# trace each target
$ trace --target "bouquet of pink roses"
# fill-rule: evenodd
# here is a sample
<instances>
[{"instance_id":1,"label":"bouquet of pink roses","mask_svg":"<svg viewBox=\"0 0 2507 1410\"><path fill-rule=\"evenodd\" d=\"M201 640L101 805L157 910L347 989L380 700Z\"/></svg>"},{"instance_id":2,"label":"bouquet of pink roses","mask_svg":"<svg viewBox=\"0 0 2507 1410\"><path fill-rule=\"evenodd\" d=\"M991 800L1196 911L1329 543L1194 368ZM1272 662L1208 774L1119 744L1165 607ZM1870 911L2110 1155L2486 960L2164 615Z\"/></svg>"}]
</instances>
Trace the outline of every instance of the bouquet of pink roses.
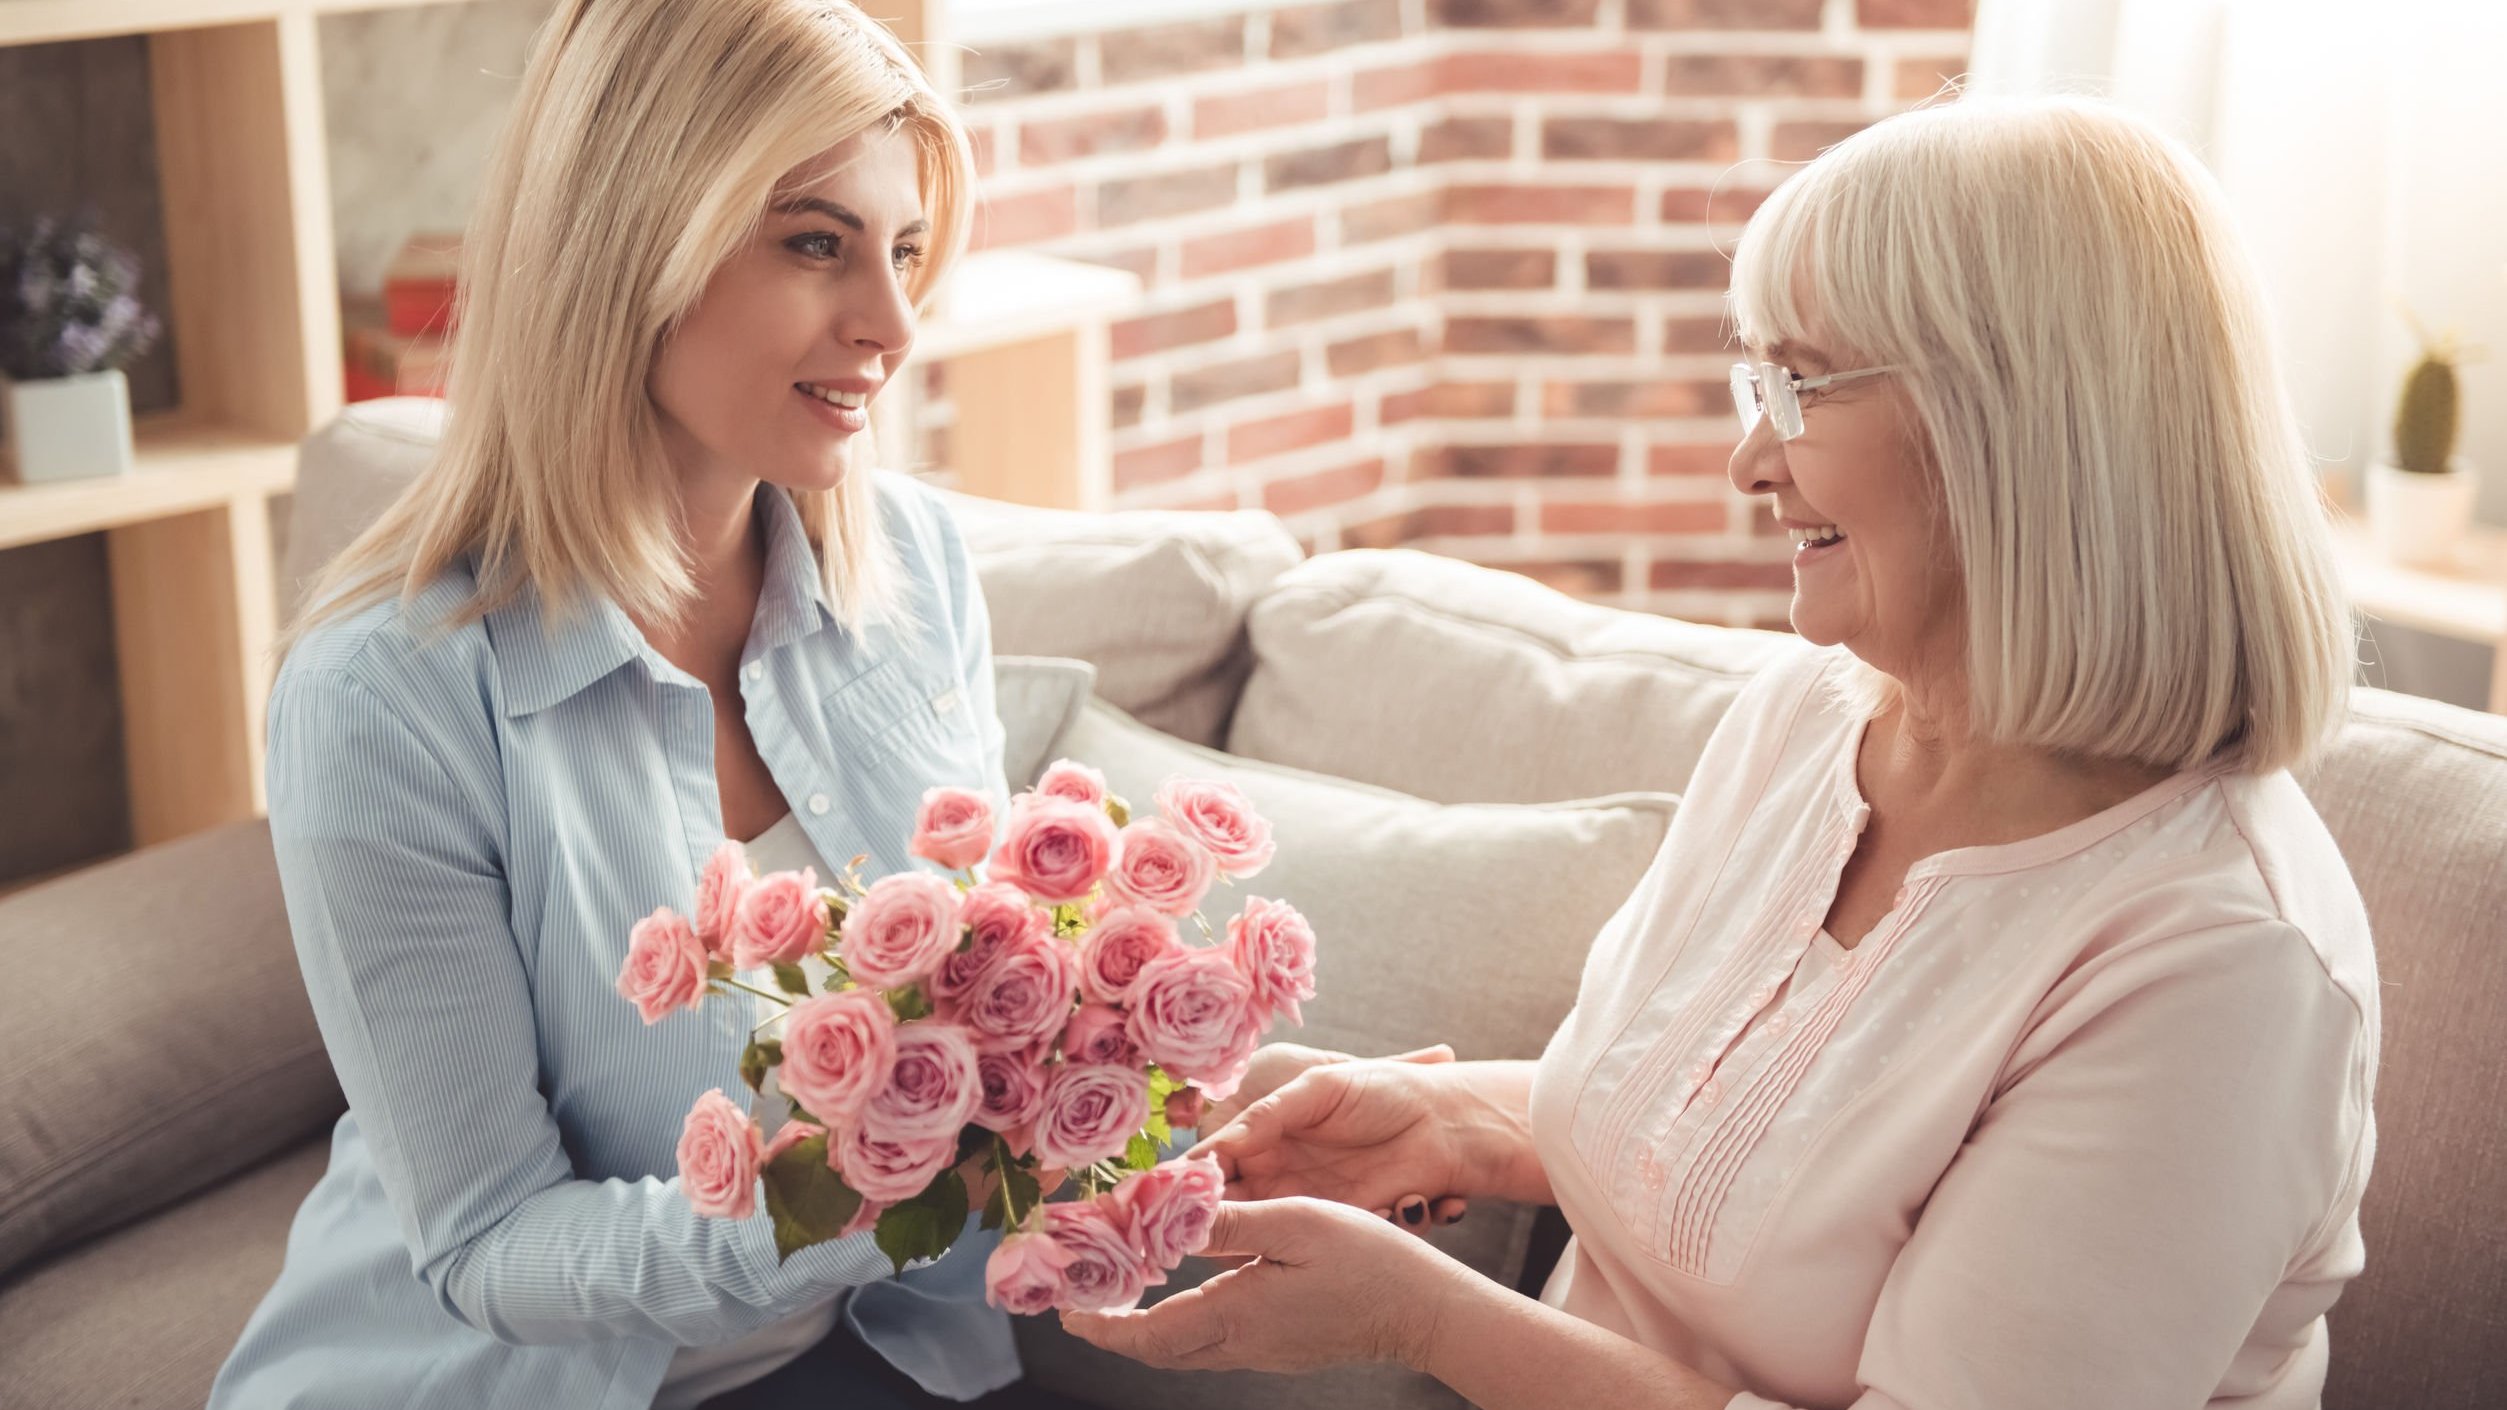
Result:
<instances>
[{"instance_id":1,"label":"bouquet of pink roses","mask_svg":"<svg viewBox=\"0 0 2507 1410\"><path fill-rule=\"evenodd\" d=\"M856 857L835 889L821 889L812 870L754 875L738 843L725 842L703 870L692 918L661 907L635 926L617 988L649 1022L739 990L770 1005L739 1066L752 1092L779 1091L791 1113L769 1141L745 1105L713 1089L688 1114L677 1153L685 1196L702 1216L750 1218L761 1178L780 1254L867 1229L898 1269L949 1248L976 1207L983 1227L1009 1231L986 1265L987 1298L1015 1312L1126 1307L1205 1241L1223 1182L1212 1161L1157 1162L1173 1128L1197 1125L1206 1101L1232 1094L1268 1026L1313 996L1314 933L1291 906L1249 897L1220 942L1199 908L1215 883L1255 875L1274 855L1269 827L1231 786L1175 778L1157 792L1157 816L1133 820L1096 771L1068 760L1055 763L998 825L983 793L942 787L924 795L909 851L958 875L913 871L862 884ZM1066 1176L1080 1197L1044 1203ZM1188 919L1208 944L1188 943L1179 926Z\"/></svg>"}]
</instances>

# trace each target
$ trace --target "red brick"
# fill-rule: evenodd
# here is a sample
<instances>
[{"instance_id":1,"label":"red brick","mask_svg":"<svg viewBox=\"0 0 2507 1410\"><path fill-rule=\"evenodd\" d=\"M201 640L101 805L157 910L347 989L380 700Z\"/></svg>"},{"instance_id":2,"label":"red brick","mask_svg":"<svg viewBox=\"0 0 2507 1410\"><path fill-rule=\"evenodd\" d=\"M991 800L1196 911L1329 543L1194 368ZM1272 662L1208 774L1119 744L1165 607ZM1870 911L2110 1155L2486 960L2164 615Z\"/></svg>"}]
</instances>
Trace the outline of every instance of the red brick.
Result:
<instances>
[{"instance_id":1,"label":"red brick","mask_svg":"<svg viewBox=\"0 0 2507 1410\"><path fill-rule=\"evenodd\" d=\"M1316 246L1314 221L1311 215L1192 239L1181 245L1181 266L1184 279L1195 279L1312 255Z\"/></svg>"},{"instance_id":2,"label":"red brick","mask_svg":"<svg viewBox=\"0 0 2507 1410\"><path fill-rule=\"evenodd\" d=\"M1502 536L1513 532L1514 512L1509 505L1448 504L1425 506L1408 512L1342 527L1342 546L1354 548L1390 548L1425 538Z\"/></svg>"},{"instance_id":3,"label":"red brick","mask_svg":"<svg viewBox=\"0 0 2507 1410\"><path fill-rule=\"evenodd\" d=\"M1208 140L1279 127L1322 120L1329 115L1330 84L1316 81L1302 84L1201 98L1194 105L1193 133L1196 139Z\"/></svg>"},{"instance_id":4,"label":"red brick","mask_svg":"<svg viewBox=\"0 0 2507 1410\"><path fill-rule=\"evenodd\" d=\"M1332 441L1348 439L1354 428L1354 406L1345 402L1337 405L1314 407L1234 426L1227 433L1227 460L1232 465L1279 455Z\"/></svg>"},{"instance_id":5,"label":"red brick","mask_svg":"<svg viewBox=\"0 0 2507 1410\"><path fill-rule=\"evenodd\" d=\"M1510 417L1514 412L1516 389L1512 382L1437 383L1412 391L1388 394L1382 401L1378 421L1385 426L1420 418L1478 419Z\"/></svg>"},{"instance_id":6,"label":"red brick","mask_svg":"<svg viewBox=\"0 0 2507 1410\"><path fill-rule=\"evenodd\" d=\"M1745 55L1733 54L1683 54L1670 57L1666 73L1666 91L1670 96L1803 97L1859 98L1864 85L1864 64L1861 59L1837 56Z\"/></svg>"},{"instance_id":7,"label":"red brick","mask_svg":"<svg viewBox=\"0 0 2507 1410\"><path fill-rule=\"evenodd\" d=\"M999 248L1061 238L1074 233L1078 227L1076 188L1064 186L1011 195L987 197L978 208L972 244L976 248Z\"/></svg>"},{"instance_id":8,"label":"red brick","mask_svg":"<svg viewBox=\"0 0 2507 1410\"><path fill-rule=\"evenodd\" d=\"M1345 245L1361 244L1419 233L1438 225L1445 205L1439 192L1421 192L1345 207L1340 214L1341 241Z\"/></svg>"},{"instance_id":9,"label":"red brick","mask_svg":"<svg viewBox=\"0 0 2507 1410\"><path fill-rule=\"evenodd\" d=\"M1108 86L1241 66L1246 60L1245 19L1239 16L1109 32L1099 37L1101 78Z\"/></svg>"},{"instance_id":10,"label":"red brick","mask_svg":"<svg viewBox=\"0 0 2507 1410\"><path fill-rule=\"evenodd\" d=\"M1444 118L1422 129L1417 158L1422 164L1471 159L1503 159L1512 154L1514 119L1508 116L1462 116Z\"/></svg>"},{"instance_id":11,"label":"red brick","mask_svg":"<svg viewBox=\"0 0 2507 1410\"><path fill-rule=\"evenodd\" d=\"M1085 262L1124 270L1138 277L1145 288L1157 285L1158 250L1154 245L1128 248L1097 250L1074 254L1069 257Z\"/></svg>"},{"instance_id":12,"label":"red brick","mask_svg":"<svg viewBox=\"0 0 2507 1410\"><path fill-rule=\"evenodd\" d=\"M1726 187L1711 189L1681 188L1668 189L1663 194L1660 210L1661 219L1669 223L1712 221L1737 225L1747 220L1770 193L1764 189Z\"/></svg>"},{"instance_id":13,"label":"red brick","mask_svg":"<svg viewBox=\"0 0 2507 1410\"><path fill-rule=\"evenodd\" d=\"M1532 579L1556 590L1573 596L1588 597L1619 592L1623 581L1623 566L1615 561L1562 561L1507 563L1492 565Z\"/></svg>"},{"instance_id":14,"label":"red brick","mask_svg":"<svg viewBox=\"0 0 2507 1410\"><path fill-rule=\"evenodd\" d=\"M1263 508L1277 515L1292 515L1354 501L1372 493L1383 484L1385 465L1383 459L1374 459L1272 482L1263 487Z\"/></svg>"},{"instance_id":15,"label":"red brick","mask_svg":"<svg viewBox=\"0 0 2507 1410\"><path fill-rule=\"evenodd\" d=\"M1635 222L1635 190L1625 186L1510 185L1460 185L1446 192L1445 217L1457 224L1545 224L1624 225Z\"/></svg>"},{"instance_id":16,"label":"red brick","mask_svg":"<svg viewBox=\"0 0 2507 1410\"><path fill-rule=\"evenodd\" d=\"M1635 52L1606 52L1583 54L1554 54L1495 51L1446 55L1436 63L1435 83L1437 91L1461 93L1634 93L1642 82L1642 60Z\"/></svg>"},{"instance_id":17,"label":"red brick","mask_svg":"<svg viewBox=\"0 0 2507 1410\"><path fill-rule=\"evenodd\" d=\"M1668 318L1664 324L1663 350L1667 353L1693 353L1704 354L1724 352L1735 348L1731 328L1723 319L1712 317Z\"/></svg>"},{"instance_id":18,"label":"red brick","mask_svg":"<svg viewBox=\"0 0 2507 1410\"><path fill-rule=\"evenodd\" d=\"M1362 272L1336 279L1274 290L1266 297L1265 327L1278 328L1330 317L1388 306L1395 301L1395 272L1388 268Z\"/></svg>"},{"instance_id":19,"label":"red brick","mask_svg":"<svg viewBox=\"0 0 2507 1410\"><path fill-rule=\"evenodd\" d=\"M982 103L1076 88L1076 40L1067 37L1023 43L996 43L965 51L961 66L961 77L969 103Z\"/></svg>"},{"instance_id":20,"label":"red brick","mask_svg":"<svg viewBox=\"0 0 2507 1410\"><path fill-rule=\"evenodd\" d=\"M1938 96L1945 86L1965 76L1969 61L1965 54L1926 58L1901 56L1896 63L1893 86L1894 96L1903 103L1916 103Z\"/></svg>"},{"instance_id":21,"label":"red brick","mask_svg":"<svg viewBox=\"0 0 2507 1410\"><path fill-rule=\"evenodd\" d=\"M1790 634L1795 630L1787 616L1758 616L1752 618L1746 625L1758 630L1780 632Z\"/></svg>"},{"instance_id":22,"label":"red brick","mask_svg":"<svg viewBox=\"0 0 2507 1410\"><path fill-rule=\"evenodd\" d=\"M1599 0L1429 0L1429 23L1452 28L1561 28L1594 24L1599 8Z\"/></svg>"},{"instance_id":23,"label":"red brick","mask_svg":"<svg viewBox=\"0 0 2507 1410\"><path fill-rule=\"evenodd\" d=\"M1731 264L1729 256L1716 250L1644 250L1640 251L1594 251L1586 256L1586 281L1588 288L1599 290L1721 290L1730 283Z\"/></svg>"},{"instance_id":24,"label":"red brick","mask_svg":"<svg viewBox=\"0 0 2507 1410\"><path fill-rule=\"evenodd\" d=\"M1425 338L1418 328L1398 328L1333 343L1326 351L1327 369L1334 377L1353 377L1385 367L1423 361L1428 354Z\"/></svg>"},{"instance_id":25,"label":"red brick","mask_svg":"<svg viewBox=\"0 0 2507 1410\"><path fill-rule=\"evenodd\" d=\"M1730 161L1739 157L1737 128L1732 122L1664 119L1630 119L1574 117L1550 119L1542 128L1542 155L1552 160L1603 160L1648 161L1691 160Z\"/></svg>"},{"instance_id":26,"label":"red brick","mask_svg":"<svg viewBox=\"0 0 2507 1410\"><path fill-rule=\"evenodd\" d=\"M1861 131L1868 123L1857 120L1841 121L1805 121L1783 122L1776 125L1771 139L1770 156L1777 161L1801 162L1814 159L1825 149Z\"/></svg>"},{"instance_id":27,"label":"red brick","mask_svg":"<svg viewBox=\"0 0 2507 1410\"><path fill-rule=\"evenodd\" d=\"M1118 491L1179 478L1201 468L1205 462L1203 438L1197 434L1174 440L1115 453L1111 458L1112 487Z\"/></svg>"},{"instance_id":28,"label":"red brick","mask_svg":"<svg viewBox=\"0 0 2507 1410\"><path fill-rule=\"evenodd\" d=\"M1378 136L1273 156L1265 162L1266 191L1277 192L1353 180L1384 174L1392 168L1389 138Z\"/></svg>"},{"instance_id":29,"label":"red brick","mask_svg":"<svg viewBox=\"0 0 2507 1410\"><path fill-rule=\"evenodd\" d=\"M1965 30L1973 24L1973 0L1856 0L1856 23L1863 28L1903 28Z\"/></svg>"},{"instance_id":30,"label":"red brick","mask_svg":"<svg viewBox=\"0 0 2507 1410\"><path fill-rule=\"evenodd\" d=\"M1721 532L1726 521L1724 505L1716 502L1552 502L1541 505L1540 526L1545 533L1622 533L1677 534Z\"/></svg>"},{"instance_id":31,"label":"red brick","mask_svg":"<svg viewBox=\"0 0 2507 1410\"><path fill-rule=\"evenodd\" d=\"M1594 354L1626 354L1635 352L1634 322L1627 318L1556 315L1552 316L1500 316L1448 318L1444 346L1448 353L1466 355L1501 355L1535 353Z\"/></svg>"},{"instance_id":32,"label":"red brick","mask_svg":"<svg viewBox=\"0 0 2507 1410\"><path fill-rule=\"evenodd\" d=\"M1557 477L1600 477L1616 474L1620 451L1615 444L1510 445L1448 445L1437 451L1434 472L1448 477L1526 479Z\"/></svg>"},{"instance_id":33,"label":"red brick","mask_svg":"<svg viewBox=\"0 0 2507 1410\"><path fill-rule=\"evenodd\" d=\"M1552 382L1543 391L1543 415L1554 417L1595 417L1619 419L1665 419L1718 414L1732 407L1728 386L1720 382L1663 379L1650 381Z\"/></svg>"},{"instance_id":34,"label":"red brick","mask_svg":"<svg viewBox=\"0 0 2507 1410\"><path fill-rule=\"evenodd\" d=\"M1169 400L1172 412L1183 414L1229 400L1287 390L1297 386L1300 376L1300 359L1295 351L1284 351L1175 373L1171 378Z\"/></svg>"},{"instance_id":35,"label":"red brick","mask_svg":"<svg viewBox=\"0 0 2507 1410\"><path fill-rule=\"evenodd\" d=\"M1236 307L1233 298L1223 298L1188 308L1177 309L1115 322L1110 329L1111 356L1118 361L1225 338L1237 331Z\"/></svg>"},{"instance_id":36,"label":"red brick","mask_svg":"<svg viewBox=\"0 0 2507 1410\"><path fill-rule=\"evenodd\" d=\"M1400 0L1352 0L1348 3L1301 6L1273 11L1270 22L1270 55L1275 59L1307 57L1334 53L1361 44L1384 42L1400 38L1403 30Z\"/></svg>"},{"instance_id":37,"label":"red brick","mask_svg":"<svg viewBox=\"0 0 2507 1410\"><path fill-rule=\"evenodd\" d=\"M1238 168L1233 164L1107 181L1099 187L1097 225L1104 228L1225 207L1235 202L1238 190Z\"/></svg>"},{"instance_id":38,"label":"red brick","mask_svg":"<svg viewBox=\"0 0 2507 1410\"><path fill-rule=\"evenodd\" d=\"M997 136L995 130L988 126L970 125L968 134L971 158L977 178L987 178L993 175L997 167Z\"/></svg>"},{"instance_id":39,"label":"red brick","mask_svg":"<svg viewBox=\"0 0 2507 1410\"><path fill-rule=\"evenodd\" d=\"M1654 445L1648 453L1648 474L1654 476L1725 476L1735 445L1731 443ZM1737 436L1737 421L1734 428Z\"/></svg>"},{"instance_id":40,"label":"red brick","mask_svg":"<svg viewBox=\"0 0 2507 1410\"><path fill-rule=\"evenodd\" d=\"M1019 149L1021 162L1028 165L1052 164L1086 156L1142 150L1156 146L1168 136L1164 111L1155 105L1094 112L1026 123L1020 128Z\"/></svg>"},{"instance_id":41,"label":"red brick","mask_svg":"<svg viewBox=\"0 0 2507 1410\"><path fill-rule=\"evenodd\" d=\"M1793 586L1793 571L1789 563L1657 561L1652 564L1649 573L1650 588L1660 591L1704 588L1717 589L1785 589Z\"/></svg>"},{"instance_id":42,"label":"red brick","mask_svg":"<svg viewBox=\"0 0 2507 1410\"><path fill-rule=\"evenodd\" d=\"M1682 30L1705 29L1751 30L1816 30L1820 26L1823 0L1628 0L1627 25L1631 30Z\"/></svg>"},{"instance_id":43,"label":"red brick","mask_svg":"<svg viewBox=\"0 0 2507 1410\"><path fill-rule=\"evenodd\" d=\"M1110 394L1110 425L1117 430L1136 426L1141 423L1146 397L1146 387L1139 384L1116 386Z\"/></svg>"},{"instance_id":44,"label":"red brick","mask_svg":"<svg viewBox=\"0 0 2507 1410\"><path fill-rule=\"evenodd\" d=\"M1547 249L1470 249L1445 251L1435 270L1441 287L1448 290L1543 289L1555 287L1557 259L1555 252Z\"/></svg>"},{"instance_id":45,"label":"red brick","mask_svg":"<svg viewBox=\"0 0 2507 1410\"><path fill-rule=\"evenodd\" d=\"M1392 65L1359 71L1352 80L1352 106L1359 113L1420 102L1440 95L1440 75L1437 63L1430 61Z\"/></svg>"}]
</instances>

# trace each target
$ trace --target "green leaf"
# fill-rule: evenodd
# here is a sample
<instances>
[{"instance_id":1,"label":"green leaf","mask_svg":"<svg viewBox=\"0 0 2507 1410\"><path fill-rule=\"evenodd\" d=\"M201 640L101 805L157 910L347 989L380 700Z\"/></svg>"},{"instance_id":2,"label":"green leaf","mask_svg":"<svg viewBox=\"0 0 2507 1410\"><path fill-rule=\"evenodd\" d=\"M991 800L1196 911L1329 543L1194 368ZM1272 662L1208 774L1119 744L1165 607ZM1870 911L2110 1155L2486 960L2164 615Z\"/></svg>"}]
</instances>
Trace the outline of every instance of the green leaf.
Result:
<instances>
[{"instance_id":1,"label":"green leaf","mask_svg":"<svg viewBox=\"0 0 2507 1410\"><path fill-rule=\"evenodd\" d=\"M1135 1171L1143 1171L1153 1168L1158 1162L1160 1144L1143 1134L1135 1133L1128 1142L1123 1163L1126 1168Z\"/></svg>"},{"instance_id":2,"label":"green leaf","mask_svg":"<svg viewBox=\"0 0 2507 1410\"><path fill-rule=\"evenodd\" d=\"M828 1137L823 1134L799 1142L767 1164L763 1176L780 1262L806 1247L832 1240L861 1207L861 1196L828 1167Z\"/></svg>"},{"instance_id":3,"label":"green leaf","mask_svg":"<svg viewBox=\"0 0 2507 1410\"><path fill-rule=\"evenodd\" d=\"M1005 1227L1014 1219L1025 1217L1033 1211L1041 1199L1041 1186L1035 1175L1024 1164L1013 1162L1005 1167L995 1166L999 1178L985 1208L980 1227L988 1231Z\"/></svg>"},{"instance_id":4,"label":"green leaf","mask_svg":"<svg viewBox=\"0 0 2507 1410\"><path fill-rule=\"evenodd\" d=\"M1161 1149L1173 1140L1173 1131L1161 1104L1153 1104L1143 1129L1148 1139L1157 1147Z\"/></svg>"},{"instance_id":5,"label":"green leaf","mask_svg":"<svg viewBox=\"0 0 2507 1410\"><path fill-rule=\"evenodd\" d=\"M917 1196L886 1209L877 1222L875 1238L878 1247L890 1257L894 1270L900 1274L915 1259L936 1258L952 1245L962 1231L969 1212L965 1186L953 1168L944 1171Z\"/></svg>"},{"instance_id":6,"label":"green leaf","mask_svg":"<svg viewBox=\"0 0 2507 1410\"><path fill-rule=\"evenodd\" d=\"M785 992L797 996L807 996L810 992L805 972L796 964L775 964L772 969L777 986Z\"/></svg>"},{"instance_id":7,"label":"green leaf","mask_svg":"<svg viewBox=\"0 0 2507 1410\"><path fill-rule=\"evenodd\" d=\"M1162 1106L1167 1097L1184 1088L1187 1084L1168 1074L1162 1067L1152 1064L1148 1070L1150 1098L1153 1108Z\"/></svg>"},{"instance_id":8,"label":"green leaf","mask_svg":"<svg viewBox=\"0 0 2507 1410\"><path fill-rule=\"evenodd\" d=\"M902 1022L912 1021L929 1016L933 1010L919 985L909 985L899 989L887 991L884 996L898 1020Z\"/></svg>"},{"instance_id":9,"label":"green leaf","mask_svg":"<svg viewBox=\"0 0 2507 1410\"><path fill-rule=\"evenodd\" d=\"M782 1062L783 1046L780 1039L766 1038L752 1041L744 1051L739 1064L739 1073L744 1083L754 1092L760 1091L768 1069Z\"/></svg>"}]
</instances>

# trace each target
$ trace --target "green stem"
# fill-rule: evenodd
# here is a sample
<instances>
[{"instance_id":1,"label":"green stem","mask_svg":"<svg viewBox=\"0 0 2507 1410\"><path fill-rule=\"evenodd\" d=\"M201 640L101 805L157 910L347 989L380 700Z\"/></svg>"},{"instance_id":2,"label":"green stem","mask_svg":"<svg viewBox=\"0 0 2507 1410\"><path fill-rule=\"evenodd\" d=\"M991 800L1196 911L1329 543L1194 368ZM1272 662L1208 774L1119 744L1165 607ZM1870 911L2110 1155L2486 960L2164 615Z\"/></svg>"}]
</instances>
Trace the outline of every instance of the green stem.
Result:
<instances>
[{"instance_id":1,"label":"green stem","mask_svg":"<svg viewBox=\"0 0 2507 1410\"><path fill-rule=\"evenodd\" d=\"M790 996L764 990L726 976L715 981L783 1005L787 1009L793 1005Z\"/></svg>"},{"instance_id":2,"label":"green stem","mask_svg":"<svg viewBox=\"0 0 2507 1410\"><path fill-rule=\"evenodd\" d=\"M1014 1233L1019 1232L1023 1221L1016 1207L1013 1191L1009 1178L1011 1159L1002 1138L995 1136L995 1172L1000 1184L1001 1194L1007 1215L1006 1232Z\"/></svg>"}]
</instances>

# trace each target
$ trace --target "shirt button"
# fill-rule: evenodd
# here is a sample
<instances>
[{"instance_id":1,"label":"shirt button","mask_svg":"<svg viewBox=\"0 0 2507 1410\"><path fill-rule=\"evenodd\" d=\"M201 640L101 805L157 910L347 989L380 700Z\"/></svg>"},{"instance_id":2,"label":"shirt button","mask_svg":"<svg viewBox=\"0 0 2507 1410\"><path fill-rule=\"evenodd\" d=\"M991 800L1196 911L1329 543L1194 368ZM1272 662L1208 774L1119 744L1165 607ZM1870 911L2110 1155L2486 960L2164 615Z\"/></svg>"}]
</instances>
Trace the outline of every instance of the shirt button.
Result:
<instances>
[{"instance_id":1,"label":"shirt button","mask_svg":"<svg viewBox=\"0 0 2507 1410\"><path fill-rule=\"evenodd\" d=\"M1703 1107L1712 1107L1718 1102L1722 1093L1719 1080L1709 1080L1699 1091L1697 1095L1698 1104Z\"/></svg>"},{"instance_id":2,"label":"shirt button","mask_svg":"<svg viewBox=\"0 0 2507 1410\"><path fill-rule=\"evenodd\" d=\"M762 680L765 674L765 667L762 660L756 660L749 663L744 670L748 679L753 682Z\"/></svg>"},{"instance_id":3,"label":"shirt button","mask_svg":"<svg viewBox=\"0 0 2507 1410\"><path fill-rule=\"evenodd\" d=\"M830 801L824 793L813 793L807 801L807 807L812 814L822 816L829 812L831 805Z\"/></svg>"},{"instance_id":4,"label":"shirt button","mask_svg":"<svg viewBox=\"0 0 2507 1410\"><path fill-rule=\"evenodd\" d=\"M1790 1028L1790 1014L1783 1012L1778 1012L1770 1017L1764 1028L1771 1037L1780 1035Z\"/></svg>"}]
</instances>

